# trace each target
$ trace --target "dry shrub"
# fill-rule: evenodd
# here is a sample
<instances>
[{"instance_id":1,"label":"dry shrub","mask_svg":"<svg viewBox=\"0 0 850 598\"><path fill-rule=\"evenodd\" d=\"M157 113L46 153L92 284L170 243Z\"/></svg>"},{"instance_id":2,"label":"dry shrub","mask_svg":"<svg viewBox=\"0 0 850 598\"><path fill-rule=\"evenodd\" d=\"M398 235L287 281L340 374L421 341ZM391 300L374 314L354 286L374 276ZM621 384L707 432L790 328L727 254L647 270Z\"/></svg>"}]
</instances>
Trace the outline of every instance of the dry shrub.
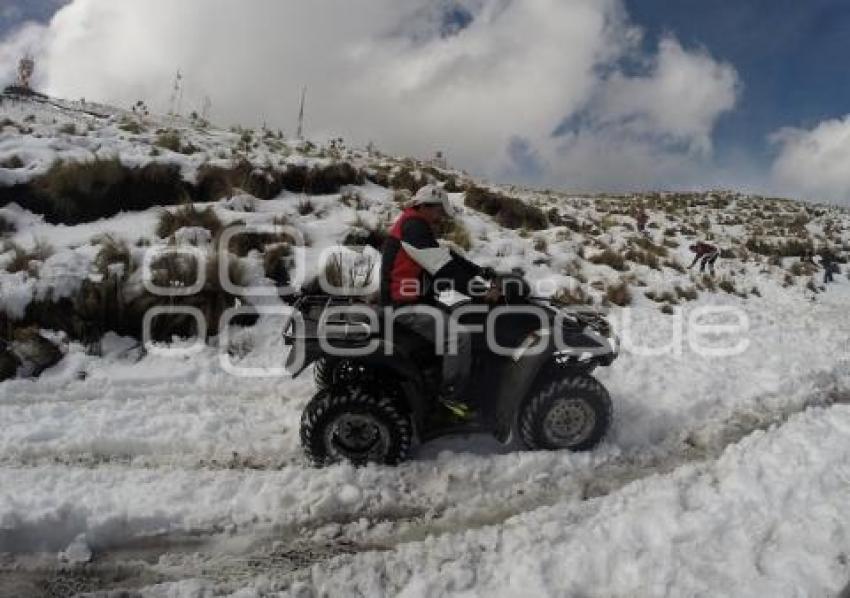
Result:
<instances>
[{"instance_id":1,"label":"dry shrub","mask_svg":"<svg viewBox=\"0 0 850 598\"><path fill-rule=\"evenodd\" d=\"M39 177L23 191L23 196L19 203L25 208L39 214L43 214L49 223L74 225L113 216L122 211L144 210L157 205L168 205L179 203L186 195L186 187L180 176L179 168L175 165L150 164L142 168L129 168L122 165L118 159L97 160L89 162L55 163L44 176Z\"/></svg>"},{"instance_id":2,"label":"dry shrub","mask_svg":"<svg viewBox=\"0 0 850 598\"><path fill-rule=\"evenodd\" d=\"M711 292L715 292L717 287L716 283L713 277L704 273L696 282L697 289Z\"/></svg>"},{"instance_id":3,"label":"dry shrub","mask_svg":"<svg viewBox=\"0 0 850 598\"><path fill-rule=\"evenodd\" d=\"M553 295L551 299L554 303L565 306L576 305L591 305L593 300L580 285L572 285L572 286L562 288Z\"/></svg>"},{"instance_id":4,"label":"dry shrub","mask_svg":"<svg viewBox=\"0 0 850 598\"><path fill-rule=\"evenodd\" d=\"M792 264L789 269L790 273L794 276L810 276L818 271L818 267L814 263L808 262L799 261Z\"/></svg>"},{"instance_id":5,"label":"dry shrub","mask_svg":"<svg viewBox=\"0 0 850 598\"><path fill-rule=\"evenodd\" d=\"M266 277L272 280L279 286L286 286L290 283L289 266L289 259L292 254L292 246L288 243L283 242L267 246L263 257L264 271Z\"/></svg>"},{"instance_id":6,"label":"dry shrub","mask_svg":"<svg viewBox=\"0 0 850 598\"><path fill-rule=\"evenodd\" d=\"M795 239L787 239L782 242L773 243L754 237L750 237L745 244L746 249L753 253L769 256L790 257L797 256L812 255L814 252L814 243L809 237L803 240Z\"/></svg>"},{"instance_id":7,"label":"dry shrub","mask_svg":"<svg viewBox=\"0 0 850 598\"><path fill-rule=\"evenodd\" d=\"M133 134L141 134L145 130L141 124L135 120L128 117L123 117L118 126L118 128L126 132Z\"/></svg>"},{"instance_id":8,"label":"dry shrub","mask_svg":"<svg viewBox=\"0 0 850 598\"><path fill-rule=\"evenodd\" d=\"M476 186L471 186L465 192L465 202L466 206L489 215L495 219L501 226L513 229L541 230L548 227L548 221L544 212L539 208L528 204L516 198L510 197Z\"/></svg>"},{"instance_id":9,"label":"dry shrub","mask_svg":"<svg viewBox=\"0 0 850 598\"><path fill-rule=\"evenodd\" d=\"M407 190L412 196L428 182L418 173L409 168L401 167L394 172L388 179L388 186L393 189L400 190Z\"/></svg>"},{"instance_id":10,"label":"dry shrub","mask_svg":"<svg viewBox=\"0 0 850 598\"><path fill-rule=\"evenodd\" d=\"M665 303L673 305L677 305L679 302L677 295L671 291L667 290L662 292L650 291L645 292L645 296L649 299L657 303Z\"/></svg>"},{"instance_id":11,"label":"dry shrub","mask_svg":"<svg viewBox=\"0 0 850 598\"><path fill-rule=\"evenodd\" d=\"M4 216L0 215L0 235L11 233L15 233L16 229L15 225L7 220Z\"/></svg>"},{"instance_id":12,"label":"dry shrub","mask_svg":"<svg viewBox=\"0 0 850 598\"><path fill-rule=\"evenodd\" d=\"M11 273L30 271L32 262L43 262L55 252L53 248L45 239L37 239L32 249L26 250L16 243L10 242L5 243L5 251L13 251L13 257L10 263L6 266L6 270Z\"/></svg>"},{"instance_id":13,"label":"dry shrub","mask_svg":"<svg viewBox=\"0 0 850 598\"><path fill-rule=\"evenodd\" d=\"M0 168L11 169L13 170L23 168L25 165L21 158L16 155L14 155L0 162Z\"/></svg>"},{"instance_id":14,"label":"dry shrub","mask_svg":"<svg viewBox=\"0 0 850 598\"><path fill-rule=\"evenodd\" d=\"M571 277L576 279L582 283L587 283L587 278L583 272L581 263L577 260L573 260L568 263L564 269L564 274Z\"/></svg>"},{"instance_id":15,"label":"dry shrub","mask_svg":"<svg viewBox=\"0 0 850 598\"><path fill-rule=\"evenodd\" d=\"M457 218L449 220L448 229L443 235L442 237L466 251L468 251L472 246L470 233L463 223Z\"/></svg>"},{"instance_id":16,"label":"dry shrub","mask_svg":"<svg viewBox=\"0 0 850 598\"><path fill-rule=\"evenodd\" d=\"M687 268L675 259L669 259L664 261L663 265L672 269L680 273L687 273Z\"/></svg>"},{"instance_id":17,"label":"dry shrub","mask_svg":"<svg viewBox=\"0 0 850 598\"><path fill-rule=\"evenodd\" d=\"M537 251L543 253L548 253L548 241L544 236L539 236L534 239L533 247Z\"/></svg>"},{"instance_id":18,"label":"dry shrub","mask_svg":"<svg viewBox=\"0 0 850 598\"><path fill-rule=\"evenodd\" d=\"M617 271L625 271L629 269L622 254L610 249L606 249L601 253L591 257L589 260L592 263L602 265L606 265Z\"/></svg>"},{"instance_id":19,"label":"dry shrub","mask_svg":"<svg viewBox=\"0 0 850 598\"><path fill-rule=\"evenodd\" d=\"M311 199L307 197L303 197L298 201L297 210L300 215L305 216L311 214L315 212L315 206Z\"/></svg>"},{"instance_id":20,"label":"dry shrub","mask_svg":"<svg viewBox=\"0 0 850 598\"><path fill-rule=\"evenodd\" d=\"M690 301L695 301L698 297L698 292L696 288L692 287L688 289L685 289L677 285L674 289L679 300Z\"/></svg>"},{"instance_id":21,"label":"dry shrub","mask_svg":"<svg viewBox=\"0 0 850 598\"><path fill-rule=\"evenodd\" d=\"M336 162L325 166L309 167L302 165L290 165L283 171L267 168L257 168L246 160L242 160L231 168L205 165L199 169L197 180L196 199L202 202L210 202L231 196L237 188L261 199L271 199L278 196L284 190L295 193L314 194L333 194L348 186L362 185L366 181L364 173L346 162Z\"/></svg>"},{"instance_id":22,"label":"dry shrub","mask_svg":"<svg viewBox=\"0 0 850 598\"><path fill-rule=\"evenodd\" d=\"M173 152L180 153L183 147L182 143L182 139L178 131L174 130L163 130L158 133L154 144L158 147L169 150Z\"/></svg>"},{"instance_id":23,"label":"dry shrub","mask_svg":"<svg viewBox=\"0 0 850 598\"><path fill-rule=\"evenodd\" d=\"M362 210L365 208L363 197L357 189L347 188L340 195L340 202L343 204L356 210Z\"/></svg>"},{"instance_id":24,"label":"dry shrub","mask_svg":"<svg viewBox=\"0 0 850 598\"><path fill-rule=\"evenodd\" d=\"M212 207L208 206L203 209L198 209L192 204L186 204L173 211L162 209L156 229L157 236L161 238L167 238L171 236L178 230L185 227L199 227L208 229L214 238L222 231L223 225Z\"/></svg>"},{"instance_id":25,"label":"dry shrub","mask_svg":"<svg viewBox=\"0 0 850 598\"><path fill-rule=\"evenodd\" d=\"M624 256L625 259L636 263L645 265L653 269L660 270L659 260L656 254L645 251L641 251L633 249L629 249Z\"/></svg>"},{"instance_id":26,"label":"dry shrub","mask_svg":"<svg viewBox=\"0 0 850 598\"><path fill-rule=\"evenodd\" d=\"M255 230L249 227L230 238L228 250L236 256L243 257L247 255L252 251L264 252L267 246L272 245L284 244L289 247L296 245L296 239L293 239L290 234L278 228L279 223L275 223L274 229L268 230ZM230 224L228 228L235 226L245 226L242 222L238 221Z\"/></svg>"},{"instance_id":27,"label":"dry shrub","mask_svg":"<svg viewBox=\"0 0 850 598\"><path fill-rule=\"evenodd\" d=\"M737 290L735 285L733 281L729 279L723 279L718 283L718 287L725 292L729 294L737 294Z\"/></svg>"},{"instance_id":28,"label":"dry shrub","mask_svg":"<svg viewBox=\"0 0 850 598\"><path fill-rule=\"evenodd\" d=\"M117 265L121 265L125 276L130 273L131 265L131 257L129 248L125 241L116 239L109 234L105 234L92 239L92 244L101 246L94 263L98 271L105 277L109 275L110 266Z\"/></svg>"},{"instance_id":29,"label":"dry shrub","mask_svg":"<svg viewBox=\"0 0 850 598\"><path fill-rule=\"evenodd\" d=\"M364 184L366 179L364 173L346 162L335 162L329 165L310 168L303 166L290 166L283 173L279 173L278 181L282 189L292 192L299 192L314 195L323 195L339 193L340 189L347 186L358 186Z\"/></svg>"},{"instance_id":30,"label":"dry shrub","mask_svg":"<svg viewBox=\"0 0 850 598\"><path fill-rule=\"evenodd\" d=\"M809 279L806 285L806 289L807 289L814 293L818 293L819 291L817 284L814 278L810 278L812 279Z\"/></svg>"},{"instance_id":31,"label":"dry shrub","mask_svg":"<svg viewBox=\"0 0 850 598\"><path fill-rule=\"evenodd\" d=\"M621 281L618 285L609 286L606 290L606 300L609 302L622 307L629 305L632 301L632 295L628 283L625 281Z\"/></svg>"}]
</instances>

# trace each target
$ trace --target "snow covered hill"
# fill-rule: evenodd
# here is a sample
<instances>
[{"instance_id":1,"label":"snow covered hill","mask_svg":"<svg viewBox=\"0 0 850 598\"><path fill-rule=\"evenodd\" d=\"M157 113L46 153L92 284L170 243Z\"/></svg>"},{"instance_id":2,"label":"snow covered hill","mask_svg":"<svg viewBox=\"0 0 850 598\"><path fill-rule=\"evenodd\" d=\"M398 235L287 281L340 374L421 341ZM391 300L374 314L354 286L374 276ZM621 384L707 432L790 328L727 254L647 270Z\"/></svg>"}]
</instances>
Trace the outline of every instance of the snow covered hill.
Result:
<instances>
[{"instance_id":1,"label":"snow covered hill","mask_svg":"<svg viewBox=\"0 0 850 598\"><path fill-rule=\"evenodd\" d=\"M141 596L702 596L835 596L850 578L850 344L850 279L845 268L828 286L810 257L827 250L845 262L850 248L850 214L837 208L723 192L589 196L489 185L462 172L369 150L287 139L272 130L218 129L198 118L149 116L142 105L131 110L52 100L47 102L3 98L0 111L0 339L0 596L76 595L124 588ZM153 246L207 253L230 223L261 227L263 233L233 241L231 275L242 285L270 289L283 278L309 280L327 265L322 256L342 255L350 278L374 279L380 239L409 193L431 179L445 185L461 215L444 237L479 263L503 270L520 267L539 292L605 311L622 337L625 351L612 367L596 372L615 400L615 425L601 447L589 453L510 452L484 437L454 438L420 446L412 461L396 468L309 467L298 444L299 415L315 390L311 378L235 376L222 367L275 368L282 360L281 317L261 314L255 322L213 330L195 349L178 354L186 322L165 322L153 347L142 347L139 332L144 311L162 303L144 284L144 259ZM165 302L200 307L214 323L228 306L283 306L276 292L238 297L223 287L214 268L198 294ZM157 284L180 290L198 274L179 260L152 261ZM723 251L714 278L686 268L695 240L713 243ZM634 215L641 208L650 216L646 235L637 233Z\"/></svg>"}]
</instances>

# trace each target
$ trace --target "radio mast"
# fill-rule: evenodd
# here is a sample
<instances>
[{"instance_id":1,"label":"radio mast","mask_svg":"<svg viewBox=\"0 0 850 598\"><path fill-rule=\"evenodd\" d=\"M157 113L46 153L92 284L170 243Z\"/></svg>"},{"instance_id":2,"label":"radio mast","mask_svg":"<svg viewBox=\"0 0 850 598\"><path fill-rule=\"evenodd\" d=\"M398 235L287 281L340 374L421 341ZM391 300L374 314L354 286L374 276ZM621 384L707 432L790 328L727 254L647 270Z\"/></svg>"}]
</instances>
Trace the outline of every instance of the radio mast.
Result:
<instances>
[{"instance_id":1,"label":"radio mast","mask_svg":"<svg viewBox=\"0 0 850 598\"><path fill-rule=\"evenodd\" d=\"M305 105L306 93L307 89L305 85L302 90L300 106L298 122L297 135L297 139L303 139L303 126Z\"/></svg>"},{"instance_id":2,"label":"radio mast","mask_svg":"<svg viewBox=\"0 0 850 598\"><path fill-rule=\"evenodd\" d=\"M183 76L179 69L178 69L175 76L169 108L169 115L179 115L182 106L183 94Z\"/></svg>"},{"instance_id":3,"label":"radio mast","mask_svg":"<svg viewBox=\"0 0 850 598\"><path fill-rule=\"evenodd\" d=\"M23 89L29 91L31 88L31 79L35 69L35 63L33 58L30 54L26 54L21 59L18 66L18 86Z\"/></svg>"}]
</instances>

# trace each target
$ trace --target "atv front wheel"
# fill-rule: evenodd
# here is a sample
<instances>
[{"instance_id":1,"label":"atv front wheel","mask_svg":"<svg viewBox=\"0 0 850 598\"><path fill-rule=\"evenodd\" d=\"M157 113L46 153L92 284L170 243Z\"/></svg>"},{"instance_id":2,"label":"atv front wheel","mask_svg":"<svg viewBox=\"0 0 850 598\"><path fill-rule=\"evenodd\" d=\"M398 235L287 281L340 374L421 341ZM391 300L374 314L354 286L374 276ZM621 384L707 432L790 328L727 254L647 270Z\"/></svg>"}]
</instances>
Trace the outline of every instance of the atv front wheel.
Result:
<instances>
[{"instance_id":1,"label":"atv front wheel","mask_svg":"<svg viewBox=\"0 0 850 598\"><path fill-rule=\"evenodd\" d=\"M317 467L346 460L357 466L372 463L395 465L406 459L411 448L412 426L410 418L400 407L398 401L388 397L380 397L372 391L357 386L349 387L337 387L319 392L310 402L302 415L300 434L302 445L308 458Z\"/></svg>"},{"instance_id":2,"label":"atv front wheel","mask_svg":"<svg viewBox=\"0 0 850 598\"><path fill-rule=\"evenodd\" d=\"M609 428L612 418L612 406L609 394L601 384L589 375L578 374L567 377L545 379L523 405L519 418L520 435L524 444L531 449L585 451L591 449L600 442Z\"/></svg>"}]
</instances>

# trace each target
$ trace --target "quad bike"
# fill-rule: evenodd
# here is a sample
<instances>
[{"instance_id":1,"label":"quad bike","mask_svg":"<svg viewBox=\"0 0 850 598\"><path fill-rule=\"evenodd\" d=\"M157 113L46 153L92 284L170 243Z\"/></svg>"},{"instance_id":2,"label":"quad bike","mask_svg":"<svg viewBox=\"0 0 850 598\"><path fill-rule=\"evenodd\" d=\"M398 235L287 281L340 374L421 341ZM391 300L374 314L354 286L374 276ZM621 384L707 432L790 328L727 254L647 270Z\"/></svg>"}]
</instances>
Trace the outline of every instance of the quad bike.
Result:
<instances>
[{"instance_id":1,"label":"quad bike","mask_svg":"<svg viewBox=\"0 0 850 598\"><path fill-rule=\"evenodd\" d=\"M294 302L305 323L299 332L291 323L284 333L287 343L301 346L303 360L293 375L298 375L313 362L318 390L302 414L300 437L307 457L317 466L346 460L357 465L369 463L396 464L407 459L415 439L421 442L456 433L489 433L506 445L515 437L528 449L587 451L599 443L611 425L612 405L606 389L589 374L598 366L609 366L618 355L618 342L605 319L597 314L567 309L549 300L532 297L527 283L519 276L502 275L499 280L503 289L515 289L504 294L501 313L497 314L492 305L481 315L460 323L487 325L488 318L498 318L493 328L502 351L498 353L488 347L483 332L473 335L473 356L467 400L478 412L472 421L455 421L436 401L441 381L441 361L432 343L396 325L390 338L363 313L370 308L356 299L334 296L302 296ZM322 342L335 348L368 350L365 354L343 356L322 349ZM357 305L357 313L349 317L345 313L345 305ZM289 368L295 360L293 349L286 362Z\"/></svg>"}]
</instances>

